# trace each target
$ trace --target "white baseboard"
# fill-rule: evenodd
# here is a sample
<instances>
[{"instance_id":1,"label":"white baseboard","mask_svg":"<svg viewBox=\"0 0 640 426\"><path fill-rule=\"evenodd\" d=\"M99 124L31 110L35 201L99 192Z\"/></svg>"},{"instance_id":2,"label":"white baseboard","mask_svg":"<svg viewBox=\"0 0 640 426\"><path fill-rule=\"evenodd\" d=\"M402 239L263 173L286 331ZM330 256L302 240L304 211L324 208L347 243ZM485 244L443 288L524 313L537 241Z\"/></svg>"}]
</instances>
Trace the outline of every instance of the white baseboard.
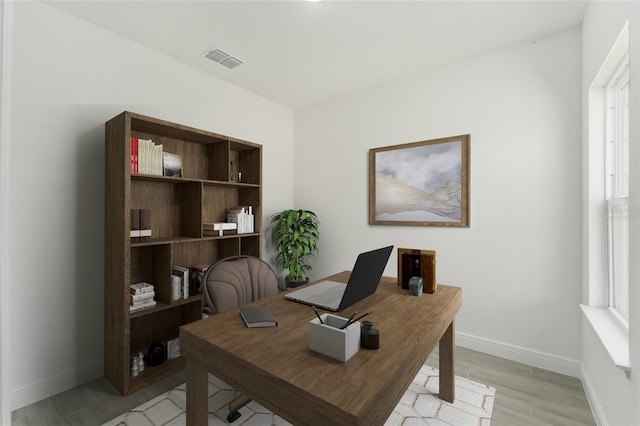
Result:
<instances>
[{"instance_id":1,"label":"white baseboard","mask_svg":"<svg viewBox=\"0 0 640 426\"><path fill-rule=\"evenodd\" d=\"M10 401L11 411L18 409L73 388L100 377L104 376L104 361L100 360L63 373L59 375L15 389L11 390Z\"/></svg>"},{"instance_id":2,"label":"white baseboard","mask_svg":"<svg viewBox=\"0 0 640 426\"><path fill-rule=\"evenodd\" d=\"M456 332L456 345L481 352L529 365L539 368L562 374L578 378L582 378L581 365L579 361L545 353L514 345L475 336L464 333Z\"/></svg>"},{"instance_id":3,"label":"white baseboard","mask_svg":"<svg viewBox=\"0 0 640 426\"><path fill-rule=\"evenodd\" d=\"M598 426L610 424L606 420L603 410L597 398L595 397L596 393L592 383L591 382L584 367L581 367L581 376L584 390L595 421Z\"/></svg>"},{"instance_id":4,"label":"white baseboard","mask_svg":"<svg viewBox=\"0 0 640 426\"><path fill-rule=\"evenodd\" d=\"M602 419L600 415L601 411L597 402L592 400L593 392L589 381L579 361L535 351L525 348L463 333L456 331L456 345L481 352L573 377L581 378L595 417L598 424L605 424L597 420ZM104 362L101 360L44 380L12 390L10 398L11 411L17 409L73 388L92 380L103 376Z\"/></svg>"}]
</instances>

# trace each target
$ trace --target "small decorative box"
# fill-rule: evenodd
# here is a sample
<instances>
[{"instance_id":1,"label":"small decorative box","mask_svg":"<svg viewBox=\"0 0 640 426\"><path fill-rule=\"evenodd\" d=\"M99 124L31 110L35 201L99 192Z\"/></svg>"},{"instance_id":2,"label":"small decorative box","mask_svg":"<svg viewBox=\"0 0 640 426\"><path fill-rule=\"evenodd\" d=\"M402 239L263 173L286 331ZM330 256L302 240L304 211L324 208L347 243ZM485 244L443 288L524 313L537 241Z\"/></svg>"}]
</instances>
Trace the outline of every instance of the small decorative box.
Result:
<instances>
[{"instance_id":1,"label":"small decorative box","mask_svg":"<svg viewBox=\"0 0 640 426\"><path fill-rule=\"evenodd\" d=\"M419 296L422 294L423 290L423 279L420 277L415 276L410 278L409 283L409 290L411 295L415 296Z\"/></svg>"}]
</instances>

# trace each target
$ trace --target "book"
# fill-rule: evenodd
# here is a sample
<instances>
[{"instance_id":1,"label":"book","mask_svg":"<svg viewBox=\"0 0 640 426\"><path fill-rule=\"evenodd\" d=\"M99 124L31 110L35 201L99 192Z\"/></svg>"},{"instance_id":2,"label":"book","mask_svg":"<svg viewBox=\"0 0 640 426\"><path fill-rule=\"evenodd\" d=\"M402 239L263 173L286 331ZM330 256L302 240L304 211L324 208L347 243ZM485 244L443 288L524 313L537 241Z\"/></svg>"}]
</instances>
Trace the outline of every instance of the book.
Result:
<instances>
[{"instance_id":1,"label":"book","mask_svg":"<svg viewBox=\"0 0 640 426\"><path fill-rule=\"evenodd\" d=\"M154 300L150 300L134 305L130 305L129 308L130 313L132 313L152 308L156 306L156 301Z\"/></svg>"},{"instance_id":2,"label":"book","mask_svg":"<svg viewBox=\"0 0 640 426\"><path fill-rule=\"evenodd\" d=\"M138 283L130 284L130 294L139 294L147 292L153 292L155 287L151 284L144 282L140 282Z\"/></svg>"},{"instance_id":3,"label":"book","mask_svg":"<svg viewBox=\"0 0 640 426\"><path fill-rule=\"evenodd\" d=\"M132 243L148 241L150 240L152 235L151 224L151 209L131 209L130 214L130 235Z\"/></svg>"},{"instance_id":4,"label":"book","mask_svg":"<svg viewBox=\"0 0 640 426\"><path fill-rule=\"evenodd\" d=\"M256 307L249 307L241 308L240 312L243 319L247 327L251 328L268 327L275 327L278 325L277 321L269 311L265 308L261 306Z\"/></svg>"},{"instance_id":5,"label":"book","mask_svg":"<svg viewBox=\"0 0 640 426\"><path fill-rule=\"evenodd\" d=\"M132 174L137 174L138 172L138 167L137 163L138 159L138 138L132 137L131 136L131 141L130 145L131 151L131 170L130 170Z\"/></svg>"},{"instance_id":6,"label":"book","mask_svg":"<svg viewBox=\"0 0 640 426\"><path fill-rule=\"evenodd\" d=\"M155 296L155 291L147 291L149 292L144 292L136 294L130 294L130 298L131 304L135 306L136 305L149 300L153 300Z\"/></svg>"},{"instance_id":7,"label":"book","mask_svg":"<svg viewBox=\"0 0 640 426\"><path fill-rule=\"evenodd\" d=\"M174 275L172 273L172 300L177 300L181 298L182 285L182 281L180 276Z\"/></svg>"},{"instance_id":8,"label":"book","mask_svg":"<svg viewBox=\"0 0 640 426\"><path fill-rule=\"evenodd\" d=\"M219 236L235 234L237 233L237 223L218 222L220 223L203 223L203 236Z\"/></svg>"},{"instance_id":9,"label":"book","mask_svg":"<svg viewBox=\"0 0 640 426\"><path fill-rule=\"evenodd\" d=\"M250 233L254 232L254 221L253 206L238 206L240 207L229 208L227 216L227 223L237 223L237 233L240 234Z\"/></svg>"},{"instance_id":10,"label":"book","mask_svg":"<svg viewBox=\"0 0 640 426\"><path fill-rule=\"evenodd\" d=\"M180 352L180 341L179 337L174 339L170 340L167 341L167 360L171 360L180 357L181 353Z\"/></svg>"},{"instance_id":11,"label":"book","mask_svg":"<svg viewBox=\"0 0 640 426\"><path fill-rule=\"evenodd\" d=\"M146 139L135 137L131 137L131 174L142 174L163 176L163 144L156 144L150 139Z\"/></svg>"},{"instance_id":12,"label":"book","mask_svg":"<svg viewBox=\"0 0 640 426\"><path fill-rule=\"evenodd\" d=\"M180 277L181 283L181 296L184 300L189 297L189 269L184 267L178 266L172 266L172 275L176 275L176 276Z\"/></svg>"}]
</instances>

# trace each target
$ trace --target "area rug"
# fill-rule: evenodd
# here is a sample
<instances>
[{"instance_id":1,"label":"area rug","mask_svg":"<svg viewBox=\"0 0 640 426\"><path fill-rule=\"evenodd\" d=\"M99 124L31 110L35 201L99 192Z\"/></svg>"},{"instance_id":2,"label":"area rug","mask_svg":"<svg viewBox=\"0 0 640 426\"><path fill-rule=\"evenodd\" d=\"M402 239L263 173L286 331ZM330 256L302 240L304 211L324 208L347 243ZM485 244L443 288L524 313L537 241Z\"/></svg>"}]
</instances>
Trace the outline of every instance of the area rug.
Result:
<instances>
[{"instance_id":1,"label":"area rug","mask_svg":"<svg viewBox=\"0 0 640 426\"><path fill-rule=\"evenodd\" d=\"M437 397L439 388L438 370L424 365L386 422L384 426L437 425L450 425L461 426L472 425L489 426L495 395L494 388L461 377L455 376L456 396L455 403L451 404L441 400ZM186 405L186 385L182 384L174 389L104 424L103 426L184 426L186 421L185 409ZM208 422L209 426L226 425L227 405L238 393L212 375L209 374L208 399L209 413ZM254 401L240 410L241 416L233 425L255 426L288 425L291 424Z\"/></svg>"}]
</instances>

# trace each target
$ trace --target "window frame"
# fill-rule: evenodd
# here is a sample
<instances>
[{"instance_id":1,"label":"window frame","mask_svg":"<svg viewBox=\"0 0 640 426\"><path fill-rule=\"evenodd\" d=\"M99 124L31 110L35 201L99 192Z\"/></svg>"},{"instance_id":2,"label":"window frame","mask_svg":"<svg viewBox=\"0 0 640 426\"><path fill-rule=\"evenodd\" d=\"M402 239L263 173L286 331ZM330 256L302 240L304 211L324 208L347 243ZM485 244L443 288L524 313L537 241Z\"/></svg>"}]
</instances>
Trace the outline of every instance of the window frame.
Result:
<instances>
[{"instance_id":1,"label":"window frame","mask_svg":"<svg viewBox=\"0 0 640 426\"><path fill-rule=\"evenodd\" d=\"M629 56L628 51L616 67L605 87L605 188L606 236L607 306L617 320L628 330L629 322L629 230L628 216L629 196L629 89L630 85Z\"/></svg>"}]
</instances>

